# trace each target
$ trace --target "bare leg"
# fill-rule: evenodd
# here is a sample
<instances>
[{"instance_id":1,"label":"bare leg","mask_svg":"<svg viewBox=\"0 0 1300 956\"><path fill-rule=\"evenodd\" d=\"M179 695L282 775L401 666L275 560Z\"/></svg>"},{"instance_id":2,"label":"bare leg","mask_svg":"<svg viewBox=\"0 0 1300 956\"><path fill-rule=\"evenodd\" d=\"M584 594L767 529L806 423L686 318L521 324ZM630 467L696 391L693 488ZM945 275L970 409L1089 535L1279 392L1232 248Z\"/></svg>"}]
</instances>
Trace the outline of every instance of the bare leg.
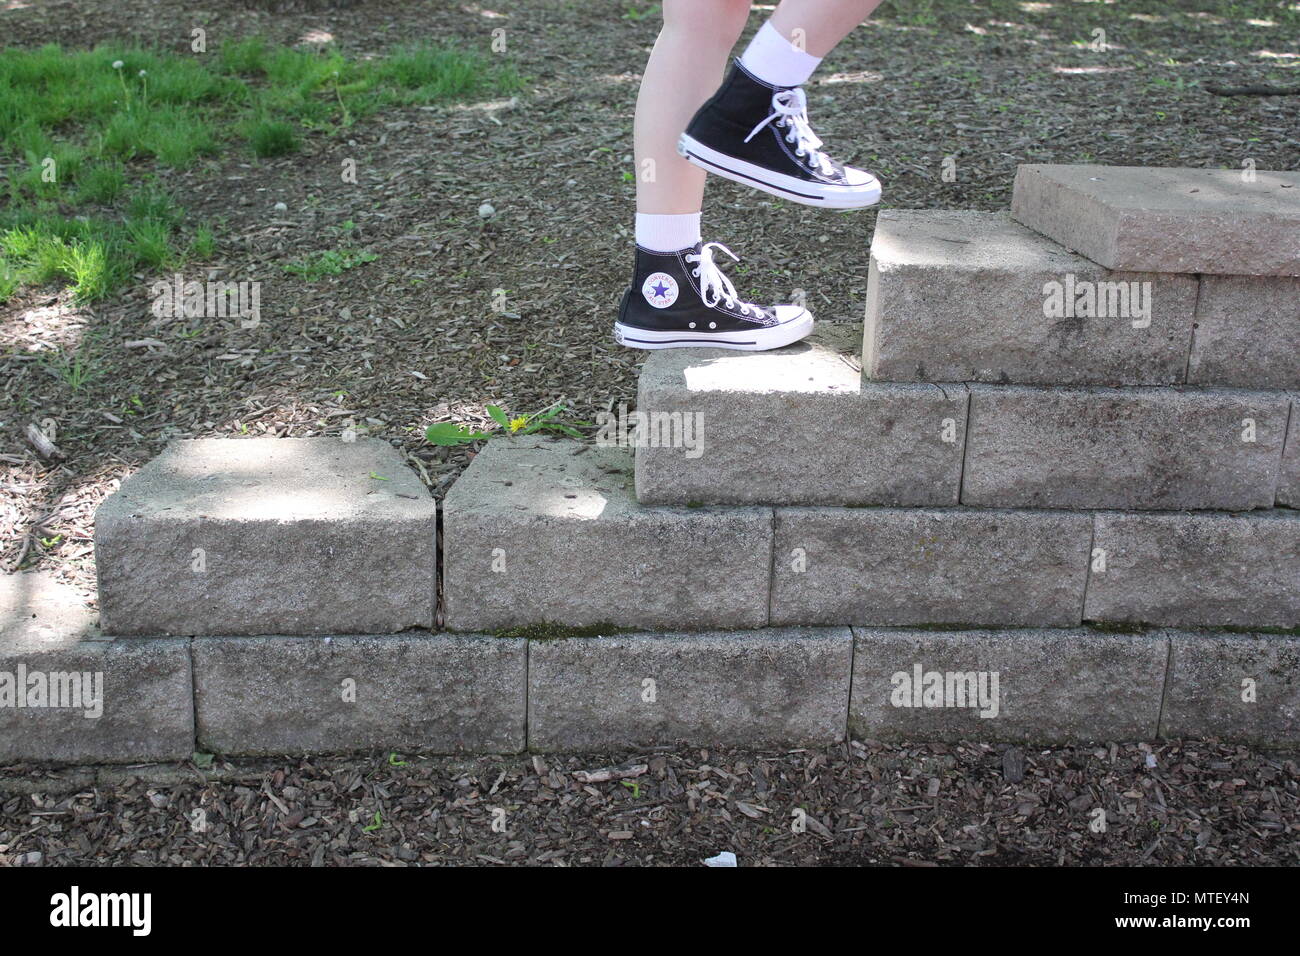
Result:
<instances>
[{"instance_id":1,"label":"bare leg","mask_svg":"<svg viewBox=\"0 0 1300 956\"><path fill-rule=\"evenodd\" d=\"M783 36L799 46L811 56L824 57L850 32L871 14L883 0L781 0L771 19L772 26Z\"/></svg>"},{"instance_id":2,"label":"bare leg","mask_svg":"<svg viewBox=\"0 0 1300 956\"><path fill-rule=\"evenodd\" d=\"M634 124L637 212L657 214L689 214L701 211L706 172L682 159L676 152L677 139L696 111L719 87L729 54L742 33L749 14L751 0L663 0L664 23L646 67L637 100Z\"/></svg>"}]
</instances>

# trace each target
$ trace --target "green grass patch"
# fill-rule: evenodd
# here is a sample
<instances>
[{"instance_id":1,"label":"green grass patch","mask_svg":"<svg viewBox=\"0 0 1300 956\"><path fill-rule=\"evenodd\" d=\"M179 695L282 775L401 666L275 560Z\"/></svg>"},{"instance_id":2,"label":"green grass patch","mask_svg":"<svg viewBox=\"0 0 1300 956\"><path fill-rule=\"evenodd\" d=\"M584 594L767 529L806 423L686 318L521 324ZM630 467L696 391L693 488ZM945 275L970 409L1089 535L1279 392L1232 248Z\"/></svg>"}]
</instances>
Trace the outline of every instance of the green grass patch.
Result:
<instances>
[{"instance_id":1,"label":"green grass patch","mask_svg":"<svg viewBox=\"0 0 1300 956\"><path fill-rule=\"evenodd\" d=\"M295 152L307 133L335 134L362 118L387 108L508 94L523 88L523 79L503 57L442 43L406 46L378 59L348 59L337 51L288 47L255 37L226 44L211 54L194 55L110 43L90 50L65 50L56 45L0 51L0 167L6 172L0 223L0 304L25 285L64 279L83 302L103 299L142 268L177 267L190 255L211 256L217 247L211 229L200 229L187 242L181 233L183 211L149 185L160 167L181 168L228 149L267 159ZM308 279L338 273L366 261L369 254L345 251L299 264Z\"/></svg>"},{"instance_id":2,"label":"green grass patch","mask_svg":"<svg viewBox=\"0 0 1300 956\"><path fill-rule=\"evenodd\" d=\"M0 257L0 303L7 301L18 289L21 283L17 272L6 259Z\"/></svg>"},{"instance_id":3,"label":"green grass patch","mask_svg":"<svg viewBox=\"0 0 1300 956\"><path fill-rule=\"evenodd\" d=\"M106 162L103 164L90 167L78 180L73 202L78 205L113 205L126 189L126 176L122 164L115 162Z\"/></svg>"},{"instance_id":4,"label":"green grass patch","mask_svg":"<svg viewBox=\"0 0 1300 956\"><path fill-rule=\"evenodd\" d=\"M250 125L247 135L254 153L259 157L271 157L288 154L296 150L299 145L298 139L294 126L288 122L271 120L258 120Z\"/></svg>"},{"instance_id":5,"label":"green grass patch","mask_svg":"<svg viewBox=\"0 0 1300 956\"><path fill-rule=\"evenodd\" d=\"M46 370L74 393L79 392L90 383L103 376L105 368L98 360L98 346L93 337L86 337L75 350L69 351L61 348L41 360Z\"/></svg>"},{"instance_id":6,"label":"green grass patch","mask_svg":"<svg viewBox=\"0 0 1300 956\"><path fill-rule=\"evenodd\" d=\"M42 285L60 280L71 288L78 303L99 301L123 285L139 269L165 267L184 259L175 239L181 212L169 195L146 187L122 197L122 208L107 216L67 217L57 205L45 200L24 208L11 208L0 213L0 258L5 262L10 281L0 282L0 304L26 285Z\"/></svg>"},{"instance_id":7,"label":"green grass patch","mask_svg":"<svg viewBox=\"0 0 1300 956\"><path fill-rule=\"evenodd\" d=\"M200 260L206 260L211 258L215 255L217 248L215 235L211 229L205 226L198 229L189 247L188 258Z\"/></svg>"},{"instance_id":8,"label":"green grass patch","mask_svg":"<svg viewBox=\"0 0 1300 956\"><path fill-rule=\"evenodd\" d=\"M349 269L378 259L378 254L364 250L344 249L322 251L306 258L285 264L283 268L285 272L301 277L309 281L316 281L328 275L338 275Z\"/></svg>"}]
</instances>

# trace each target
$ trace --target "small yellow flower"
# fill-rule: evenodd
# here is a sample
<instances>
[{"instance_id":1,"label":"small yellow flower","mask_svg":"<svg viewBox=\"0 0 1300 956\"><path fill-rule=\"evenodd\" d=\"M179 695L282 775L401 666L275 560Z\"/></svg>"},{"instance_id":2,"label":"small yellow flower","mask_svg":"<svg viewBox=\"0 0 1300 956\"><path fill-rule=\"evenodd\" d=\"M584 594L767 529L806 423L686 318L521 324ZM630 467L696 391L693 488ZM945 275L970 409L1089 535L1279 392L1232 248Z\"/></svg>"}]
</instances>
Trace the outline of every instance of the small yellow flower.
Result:
<instances>
[{"instance_id":1,"label":"small yellow flower","mask_svg":"<svg viewBox=\"0 0 1300 956\"><path fill-rule=\"evenodd\" d=\"M520 416L510 420L509 424L509 428L512 433L518 431L526 425L527 421L527 416Z\"/></svg>"}]
</instances>

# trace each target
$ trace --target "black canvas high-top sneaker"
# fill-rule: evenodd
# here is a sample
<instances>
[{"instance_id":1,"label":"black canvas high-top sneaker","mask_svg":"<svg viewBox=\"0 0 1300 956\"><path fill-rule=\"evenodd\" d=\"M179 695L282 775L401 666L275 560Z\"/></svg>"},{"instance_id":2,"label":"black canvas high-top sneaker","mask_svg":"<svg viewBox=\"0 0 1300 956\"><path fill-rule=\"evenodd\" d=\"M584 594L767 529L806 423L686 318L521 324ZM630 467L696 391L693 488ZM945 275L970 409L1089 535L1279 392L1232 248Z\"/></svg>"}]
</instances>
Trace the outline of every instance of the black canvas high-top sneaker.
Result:
<instances>
[{"instance_id":1,"label":"black canvas high-top sneaker","mask_svg":"<svg viewBox=\"0 0 1300 956\"><path fill-rule=\"evenodd\" d=\"M719 248L734 259L738 258L720 243L710 242L672 252L653 252L637 246L633 282L623 297L614 329L615 340L631 348L717 347L726 349L759 351L777 348L802 339L812 331L814 321L808 310L796 305L761 306L740 301L735 288L714 262L714 252Z\"/></svg>"},{"instance_id":2,"label":"black canvas high-top sneaker","mask_svg":"<svg viewBox=\"0 0 1300 956\"><path fill-rule=\"evenodd\" d=\"M689 161L713 173L801 204L840 209L862 208L880 201L881 185L872 173L837 163L821 150L822 143L809 125L803 88L773 87L747 72L738 59L718 92L701 107L679 139L678 152Z\"/></svg>"}]
</instances>

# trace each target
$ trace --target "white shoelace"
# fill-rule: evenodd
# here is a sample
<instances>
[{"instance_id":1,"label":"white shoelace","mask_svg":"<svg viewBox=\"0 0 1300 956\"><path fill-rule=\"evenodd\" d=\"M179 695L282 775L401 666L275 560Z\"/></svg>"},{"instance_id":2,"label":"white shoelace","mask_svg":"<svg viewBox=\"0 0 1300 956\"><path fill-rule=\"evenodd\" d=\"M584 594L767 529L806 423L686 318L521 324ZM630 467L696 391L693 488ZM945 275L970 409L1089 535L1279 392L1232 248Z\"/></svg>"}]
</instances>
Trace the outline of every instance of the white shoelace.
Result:
<instances>
[{"instance_id":1,"label":"white shoelace","mask_svg":"<svg viewBox=\"0 0 1300 956\"><path fill-rule=\"evenodd\" d=\"M829 159L819 148L824 144L811 128L806 109L806 95L802 87L776 92L772 98L772 113L754 128L745 140L746 144L768 124L778 120L777 126L789 126L790 132L785 135L786 142L796 144L796 157L809 156L809 166L815 166L823 175L830 175L834 172Z\"/></svg>"},{"instance_id":2,"label":"white shoelace","mask_svg":"<svg viewBox=\"0 0 1300 956\"><path fill-rule=\"evenodd\" d=\"M685 259L689 262L696 262L700 265L692 273L700 278L701 292L705 305L711 308L720 300L724 301L727 307L733 309L737 307L738 293L730 280L719 268L714 260L714 249L720 249L738 263L739 258L724 245L718 242L709 242L701 246L699 254L686 254ZM748 316L752 308L756 311L762 311L749 304L741 302L739 306L741 314Z\"/></svg>"}]
</instances>

